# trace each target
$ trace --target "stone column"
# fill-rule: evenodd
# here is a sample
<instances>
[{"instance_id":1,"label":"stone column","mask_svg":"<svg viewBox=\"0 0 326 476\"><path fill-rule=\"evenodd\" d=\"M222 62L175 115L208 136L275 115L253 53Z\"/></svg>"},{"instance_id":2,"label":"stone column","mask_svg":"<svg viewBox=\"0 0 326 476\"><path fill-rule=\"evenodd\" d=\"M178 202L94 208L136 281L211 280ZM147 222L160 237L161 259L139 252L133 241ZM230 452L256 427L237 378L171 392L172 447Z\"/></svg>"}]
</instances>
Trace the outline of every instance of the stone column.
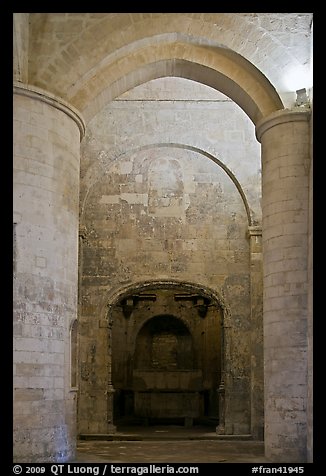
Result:
<instances>
[{"instance_id":1,"label":"stone column","mask_svg":"<svg viewBox=\"0 0 326 476\"><path fill-rule=\"evenodd\" d=\"M308 197L309 183L308 178L310 157L309 148L309 127L310 111L297 109L278 111L259 122L256 127L256 133L262 147L263 278L264 290L263 302L264 326L265 451L266 457L275 462L305 462L307 457L307 419L306 415L307 395L307 319Z\"/></svg>"},{"instance_id":2,"label":"stone column","mask_svg":"<svg viewBox=\"0 0 326 476\"><path fill-rule=\"evenodd\" d=\"M307 333L308 337L308 381L307 404L307 462L312 463L313 461L313 419L314 415L313 408L313 333L314 329L313 324L313 304L314 306L313 297L313 224L313 147L313 114L312 112L311 129L310 133L311 137L310 143L311 157L309 172L309 223L308 227L309 231L308 236L308 329Z\"/></svg>"},{"instance_id":3,"label":"stone column","mask_svg":"<svg viewBox=\"0 0 326 476\"><path fill-rule=\"evenodd\" d=\"M251 306L251 413L251 434L254 439L259 440L263 440L264 428L264 390L263 386L264 380L263 357L263 309L262 262L262 230L261 226L249 226L248 231L250 242L250 284Z\"/></svg>"},{"instance_id":4,"label":"stone column","mask_svg":"<svg viewBox=\"0 0 326 476\"><path fill-rule=\"evenodd\" d=\"M112 306L108 304L108 373L107 371L108 376L107 397L107 428L108 434L112 434L116 432L116 427L113 422L114 408L114 396L115 390L112 383L112 324L113 326L112 317Z\"/></svg>"},{"instance_id":5,"label":"stone column","mask_svg":"<svg viewBox=\"0 0 326 476\"><path fill-rule=\"evenodd\" d=\"M74 457L76 438L76 392L70 390L70 326L77 316L79 184L80 141L85 129L83 120L74 108L60 99L42 90L21 84L14 87L14 195L13 199L14 223L14 334L14 460L18 462L63 462Z\"/></svg>"},{"instance_id":6,"label":"stone column","mask_svg":"<svg viewBox=\"0 0 326 476\"><path fill-rule=\"evenodd\" d=\"M224 336L224 315L221 322L221 375L220 382L218 388L219 422L218 426L216 428L216 433L219 435L225 435L225 356L224 341L225 343Z\"/></svg>"},{"instance_id":7,"label":"stone column","mask_svg":"<svg viewBox=\"0 0 326 476\"><path fill-rule=\"evenodd\" d=\"M28 82L28 56L29 34L29 13L14 13L13 16L13 75L14 81L24 83Z\"/></svg>"}]
</instances>

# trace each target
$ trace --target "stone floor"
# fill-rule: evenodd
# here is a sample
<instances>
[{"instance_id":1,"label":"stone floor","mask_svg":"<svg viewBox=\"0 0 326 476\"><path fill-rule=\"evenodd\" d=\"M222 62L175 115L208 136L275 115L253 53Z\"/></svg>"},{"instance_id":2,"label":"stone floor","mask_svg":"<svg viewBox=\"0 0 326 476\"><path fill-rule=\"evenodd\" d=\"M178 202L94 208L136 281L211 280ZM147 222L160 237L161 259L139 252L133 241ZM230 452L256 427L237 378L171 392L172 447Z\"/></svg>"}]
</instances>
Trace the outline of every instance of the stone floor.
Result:
<instances>
[{"instance_id":1,"label":"stone floor","mask_svg":"<svg viewBox=\"0 0 326 476\"><path fill-rule=\"evenodd\" d=\"M263 442L252 441L244 435L241 440L234 435L221 440L221 436L216 435L215 429L204 427L194 427L188 430L181 426L168 425L170 426L135 427L119 429L115 435L93 435L91 439L84 434L84 439L78 440L76 460L70 462L83 463L105 463L109 462L116 463L263 463L268 461L264 456L264 447Z\"/></svg>"}]
</instances>

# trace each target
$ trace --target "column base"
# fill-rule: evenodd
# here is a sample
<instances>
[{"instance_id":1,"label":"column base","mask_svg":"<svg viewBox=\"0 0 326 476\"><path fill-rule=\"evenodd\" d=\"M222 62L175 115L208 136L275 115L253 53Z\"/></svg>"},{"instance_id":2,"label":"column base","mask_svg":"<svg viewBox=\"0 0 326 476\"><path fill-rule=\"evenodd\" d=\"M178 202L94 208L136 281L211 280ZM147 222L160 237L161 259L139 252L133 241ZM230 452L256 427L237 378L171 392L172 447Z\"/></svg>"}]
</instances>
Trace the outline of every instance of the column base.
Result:
<instances>
[{"instance_id":1,"label":"column base","mask_svg":"<svg viewBox=\"0 0 326 476\"><path fill-rule=\"evenodd\" d=\"M216 429L216 434L219 435L224 435L225 433L225 426L221 424L217 426Z\"/></svg>"},{"instance_id":2,"label":"column base","mask_svg":"<svg viewBox=\"0 0 326 476\"><path fill-rule=\"evenodd\" d=\"M117 428L116 425L112 424L113 423L108 423L107 428L108 434L115 434L117 432Z\"/></svg>"}]
</instances>

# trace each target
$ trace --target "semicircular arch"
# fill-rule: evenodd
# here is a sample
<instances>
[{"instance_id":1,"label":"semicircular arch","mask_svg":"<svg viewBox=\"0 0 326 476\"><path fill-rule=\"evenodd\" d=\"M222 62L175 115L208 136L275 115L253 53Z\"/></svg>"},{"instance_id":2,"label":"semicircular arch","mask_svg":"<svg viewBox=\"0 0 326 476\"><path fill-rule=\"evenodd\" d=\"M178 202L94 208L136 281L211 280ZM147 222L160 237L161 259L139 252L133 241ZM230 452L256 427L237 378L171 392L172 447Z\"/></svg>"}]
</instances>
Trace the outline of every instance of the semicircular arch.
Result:
<instances>
[{"instance_id":1,"label":"semicircular arch","mask_svg":"<svg viewBox=\"0 0 326 476\"><path fill-rule=\"evenodd\" d=\"M156 144L148 144L125 152L115 158L114 162L125 155L135 153L144 150L161 147L172 148L174 147L195 152L207 158L212 161L222 169L228 176L235 186L243 202L245 209L249 226L254 224L252 213L245 193L239 181L234 173L218 158L211 153L198 147L189 144L171 143L160 143ZM88 190L84 197L81 207L81 223L83 222L84 214L88 198L91 190L95 185L103 176L103 172L107 174L108 170L103 171L98 169L97 173L94 173L92 182L88 189ZM109 168L112 164L112 161L109 166Z\"/></svg>"},{"instance_id":2,"label":"semicircular arch","mask_svg":"<svg viewBox=\"0 0 326 476\"><path fill-rule=\"evenodd\" d=\"M118 304L122 300L126 298L131 294L135 293L146 292L150 290L161 289L175 289L179 291L182 289L187 292L195 292L210 299L218 305L222 310L224 315L230 315L229 307L224 298L219 292L207 286L192 282L175 279L161 279L159 280L151 280L137 281L120 286L110 290L107 294L105 300L109 315L112 308Z\"/></svg>"},{"instance_id":3,"label":"semicircular arch","mask_svg":"<svg viewBox=\"0 0 326 476\"><path fill-rule=\"evenodd\" d=\"M82 112L87 122L93 117L110 101L131 89L150 80L168 76L173 76L193 80L216 89L229 97L241 107L255 125L262 118L279 109L283 109L283 104L274 87L262 73L252 64L240 55L225 48L214 46L197 45L177 41L170 43L162 43L145 46L125 56L107 64L101 64L89 75L80 82L78 91L68 100Z\"/></svg>"}]
</instances>

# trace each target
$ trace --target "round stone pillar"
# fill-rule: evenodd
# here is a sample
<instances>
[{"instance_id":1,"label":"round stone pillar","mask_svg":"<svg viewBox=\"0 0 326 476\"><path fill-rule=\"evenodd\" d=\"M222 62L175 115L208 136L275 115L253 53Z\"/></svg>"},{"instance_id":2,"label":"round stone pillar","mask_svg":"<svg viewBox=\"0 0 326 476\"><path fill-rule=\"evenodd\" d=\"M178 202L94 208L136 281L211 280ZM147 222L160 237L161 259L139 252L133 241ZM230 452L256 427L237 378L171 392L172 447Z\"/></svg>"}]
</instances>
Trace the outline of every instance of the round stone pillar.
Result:
<instances>
[{"instance_id":1,"label":"round stone pillar","mask_svg":"<svg viewBox=\"0 0 326 476\"><path fill-rule=\"evenodd\" d=\"M250 241L250 284L251 306L251 413L251 434L254 439L259 440L264 440L264 395L263 382L264 378L263 359L263 320L262 261L262 230L261 226L255 225L248 226L248 234Z\"/></svg>"},{"instance_id":2,"label":"round stone pillar","mask_svg":"<svg viewBox=\"0 0 326 476\"><path fill-rule=\"evenodd\" d=\"M76 440L76 384L71 382L70 355L70 328L77 316L79 186L80 141L84 131L84 123L78 112L68 104L43 90L18 84L14 89L14 195L13 199L14 223L14 434L14 461L19 462L65 462L74 456Z\"/></svg>"},{"instance_id":3,"label":"round stone pillar","mask_svg":"<svg viewBox=\"0 0 326 476\"><path fill-rule=\"evenodd\" d=\"M310 112L306 110L276 111L256 125L256 136L261 143L262 163L262 218L263 264L264 376L265 454L271 461L293 463L306 461L307 441L306 401L307 397L307 273L308 251L308 201L310 153L309 124Z\"/></svg>"}]
</instances>

